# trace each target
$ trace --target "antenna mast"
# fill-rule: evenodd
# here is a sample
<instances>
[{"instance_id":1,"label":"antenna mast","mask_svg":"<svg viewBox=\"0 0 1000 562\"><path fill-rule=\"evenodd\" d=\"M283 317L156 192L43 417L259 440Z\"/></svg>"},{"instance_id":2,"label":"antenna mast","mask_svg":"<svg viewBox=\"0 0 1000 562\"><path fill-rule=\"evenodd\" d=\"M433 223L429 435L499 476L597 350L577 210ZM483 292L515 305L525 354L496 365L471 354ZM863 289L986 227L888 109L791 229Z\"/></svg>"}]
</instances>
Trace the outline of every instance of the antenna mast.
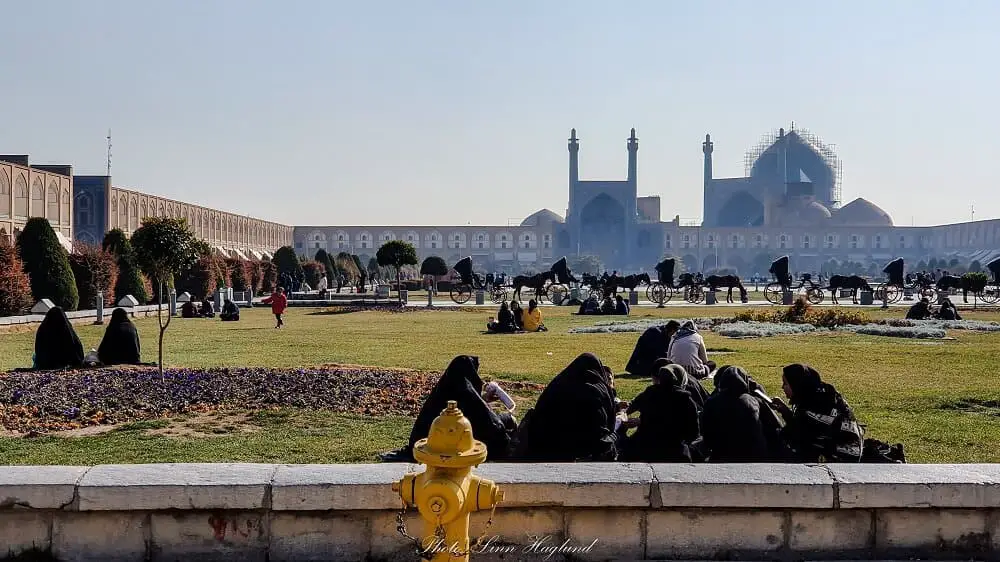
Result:
<instances>
[{"instance_id":1,"label":"antenna mast","mask_svg":"<svg viewBox=\"0 0 1000 562\"><path fill-rule=\"evenodd\" d=\"M112 141L111 130L109 127L107 138L107 174L110 178L111 173L112 157Z\"/></svg>"}]
</instances>

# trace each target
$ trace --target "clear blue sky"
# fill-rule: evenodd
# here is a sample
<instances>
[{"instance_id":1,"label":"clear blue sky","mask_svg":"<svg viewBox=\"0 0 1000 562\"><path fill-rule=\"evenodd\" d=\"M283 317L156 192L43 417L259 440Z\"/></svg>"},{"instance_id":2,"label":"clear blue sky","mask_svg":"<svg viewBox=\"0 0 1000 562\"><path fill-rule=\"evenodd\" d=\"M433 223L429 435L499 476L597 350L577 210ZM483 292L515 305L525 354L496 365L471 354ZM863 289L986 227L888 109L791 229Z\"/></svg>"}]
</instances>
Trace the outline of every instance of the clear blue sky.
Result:
<instances>
[{"instance_id":1,"label":"clear blue sky","mask_svg":"<svg viewBox=\"0 0 1000 562\"><path fill-rule=\"evenodd\" d=\"M27 153L38 163L73 163L78 174L105 172L105 132L112 127L114 184L292 224L506 224L545 206L564 214L567 200L567 136L573 126L582 138L581 173L584 178L619 178L625 176L625 139L634 125L640 138L639 192L663 196L663 217L700 218L702 211L701 141L707 131L714 138L716 177L742 175L744 152L766 132L793 121L835 144L843 161L845 202L861 195L885 208L900 225L967 221L974 203L977 219L1000 217L995 160L1000 152L1000 2L846 1L838 2L525 1L170 1L34 1L5 4L0 63L4 78L0 153Z\"/></svg>"}]
</instances>

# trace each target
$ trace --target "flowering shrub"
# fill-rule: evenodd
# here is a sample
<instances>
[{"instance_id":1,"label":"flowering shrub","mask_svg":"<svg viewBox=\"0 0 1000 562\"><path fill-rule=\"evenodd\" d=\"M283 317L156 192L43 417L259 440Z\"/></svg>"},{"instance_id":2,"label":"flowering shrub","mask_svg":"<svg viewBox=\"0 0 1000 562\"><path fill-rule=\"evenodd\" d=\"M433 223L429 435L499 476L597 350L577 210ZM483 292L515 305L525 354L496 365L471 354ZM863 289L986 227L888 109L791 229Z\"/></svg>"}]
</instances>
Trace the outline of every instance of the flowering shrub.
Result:
<instances>
[{"instance_id":1,"label":"flowering shrub","mask_svg":"<svg viewBox=\"0 0 1000 562\"><path fill-rule=\"evenodd\" d=\"M178 278L175 286L178 293L187 292L197 298L206 298L217 290L220 277L225 278L223 271L227 271L225 262L217 256L210 255L199 258L195 265L181 274Z\"/></svg>"},{"instance_id":2,"label":"flowering shrub","mask_svg":"<svg viewBox=\"0 0 1000 562\"><path fill-rule=\"evenodd\" d=\"M112 306L115 301L115 288L118 275L118 268L115 257L109 252L103 250L99 247L76 242L73 253L68 258L73 271L81 303L85 309L89 309L95 306L96 296L99 291L103 293L104 306Z\"/></svg>"},{"instance_id":3,"label":"flowering shrub","mask_svg":"<svg viewBox=\"0 0 1000 562\"><path fill-rule=\"evenodd\" d=\"M30 308L32 303L30 282L27 275L24 271L22 263L14 247L7 242L6 237L0 237L0 317L21 314Z\"/></svg>"},{"instance_id":4,"label":"flowering shrub","mask_svg":"<svg viewBox=\"0 0 1000 562\"><path fill-rule=\"evenodd\" d=\"M864 325L872 322L864 311L836 308L830 308L820 309L813 307L805 300L800 300L806 304L796 304L786 309L758 308L750 309L738 312L734 315L734 320L742 322L760 322L810 324L817 327L826 327L831 328L846 325Z\"/></svg>"},{"instance_id":5,"label":"flowering shrub","mask_svg":"<svg viewBox=\"0 0 1000 562\"><path fill-rule=\"evenodd\" d=\"M750 322L734 322L713 327L713 331L724 337L737 338L751 338L768 337L782 335L790 335L814 332L818 329L810 324L778 323Z\"/></svg>"},{"instance_id":6,"label":"flowering shrub","mask_svg":"<svg viewBox=\"0 0 1000 562\"><path fill-rule=\"evenodd\" d=\"M305 280L311 288L315 289L319 284L321 278L325 277L325 266L314 260L310 260L302 263L302 268Z\"/></svg>"},{"instance_id":7,"label":"flowering shrub","mask_svg":"<svg viewBox=\"0 0 1000 562\"><path fill-rule=\"evenodd\" d=\"M260 263L261 279L260 287L263 292L268 293L273 292L277 285L277 271L275 265L269 261L264 261Z\"/></svg>"}]
</instances>

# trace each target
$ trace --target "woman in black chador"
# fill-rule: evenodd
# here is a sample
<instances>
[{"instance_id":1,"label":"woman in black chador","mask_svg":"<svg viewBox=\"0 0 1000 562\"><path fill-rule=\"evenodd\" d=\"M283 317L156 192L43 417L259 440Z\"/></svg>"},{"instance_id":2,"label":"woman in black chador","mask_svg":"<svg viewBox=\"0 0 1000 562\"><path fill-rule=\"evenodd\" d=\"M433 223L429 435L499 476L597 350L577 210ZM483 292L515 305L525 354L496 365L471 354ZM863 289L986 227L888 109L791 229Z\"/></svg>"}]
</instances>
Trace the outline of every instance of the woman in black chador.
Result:
<instances>
[{"instance_id":1,"label":"woman in black chador","mask_svg":"<svg viewBox=\"0 0 1000 562\"><path fill-rule=\"evenodd\" d=\"M692 462L689 445L700 436L699 421L699 410L687 389L689 377L686 371L678 365L671 364L660 368L652 377L653 383L632 400L626 412L631 415L634 411L640 413L638 429L622 443L621 460L640 462Z\"/></svg>"},{"instance_id":2,"label":"woman in black chador","mask_svg":"<svg viewBox=\"0 0 1000 562\"><path fill-rule=\"evenodd\" d=\"M107 365L132 364L140 364L140 340L135 326L129 319L125 309L117 308L113 311L110 322L98 349L99 358L102 364Z\"/></svg>"},{"instance_id":3,"label":"woman in black chador","mask_svg":"<svg viewBox=\"0 0 1000 562\"><path fill-rule=\"evenodd\" d=\"M515 455L518 460L537 462L612 461L617 457L615 426L614 392L604 368L599 359L591 353L585 353L578 357L549 383L540 396L534 408L526 414L518 431L519 442Z\"/></svg>"},{"instance_id":4,"label":"woman in black chador","mask_svg":"<svg viewBox=\"0 0 1000 562\"><path fill-rule=\"evenodd\" d=\"M51 370L67 368L77 368L83 366L84 354L82 344L65 313L60 307L53 307L47 313L36 333L34 369Z\"/></svg>"},{"instance_id":5,"label":"woman in black chador","mask_svg":"<svg viewBox=\"0 0 1000 562\"><path fill-rule=\"evenodd\" d=\"M782 435L793 451L796 459L801 462L860 462L863 450L863 433L850 407L833 386L822 381L818 372L807 365L793 364L783 368L783 389L791 404L791 409L779 400L773 400L786 422Z\"/></svg>"},{"instance_id":6,"label":"woman in black chador","mask_svg":"<svg viewBox=\"0 0 1000 562\"><path fill-rule=\"evenodd\" d=\"M659 359L669 357L669 346L671 339L681 325L677 321L671 320L666 325L647 328L640 336L626 366L626 371L635 376L644 378L653 376L654 362Z\"/></svg>"},{"instance_id":7,"label":"woman in black chador","mask_svg":"<svg viewBox=\"0 0 1000 562\"><path fill-rule=\"evenodd\" d=\"M495 412L482 397L483 382L478 373L479 363L478 357L462 355L453 359L425 401L411 431L409 442L404 456L412 459L412 448L418 440L428 437L431 424L447 406L448 400L455 400L459 408L472 425L474 439L482 441L487 446L488 460L502 460L508 457L512 434L516 429L516 423L510 414L501 415Z\"/></svg>"},{"instance_id":8,"label":"woman in black chador","mask_svg":"<svg viewBox=\"0 0 1000 562\"><path fill-rule=\"evenodd\" d=\"M716 390L709 398L702 413L701 428L710 462L736 463L757 462L768 462L774 460L774 452L769 445L768 433L776 428L768 428L762 421L761 409L766 407L751 392L759 387L741 367L726 366L719 369L714 378Z\"/></svg>"}]
</instances>

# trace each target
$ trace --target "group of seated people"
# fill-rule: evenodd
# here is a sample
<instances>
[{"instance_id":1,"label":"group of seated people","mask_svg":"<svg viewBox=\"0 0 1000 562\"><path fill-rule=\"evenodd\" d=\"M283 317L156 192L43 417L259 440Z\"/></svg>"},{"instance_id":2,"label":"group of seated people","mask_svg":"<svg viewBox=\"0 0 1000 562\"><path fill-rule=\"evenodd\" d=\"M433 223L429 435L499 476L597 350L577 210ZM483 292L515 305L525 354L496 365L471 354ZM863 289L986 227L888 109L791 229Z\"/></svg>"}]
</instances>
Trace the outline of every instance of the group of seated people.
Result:
<instances>
[{"instance_id":1,"label":"group of seated people","mask_svg":"<svg viewBox=\"0 0 1000 562\"><path fill-rule=\"evenodd\" d=\"M123 308L115 308L94 358L85 355L83 345L63 309L59 307L53 307L46 314L36 333L32 368L40 370L55 370L82 367L86 365L108 365L141 364L140 355L140 342L137 330Z\"/></svg>"},{"instance_id":2,"label":"group of seated people","mask_svg":"<svg viewBox=\"0 0 1000 562\"><path fill-rule=\"evenodd\" d=\"M928 298L923 298L910 307L906 315L906 319L915 320L940 319L941 320L962 320L962 318L952 301L948 298L943 299L939 307L937 312L934 311Z\"/></svg>"},{"instance_id":3,"label":"group of seated people","mask_svg":"<svg viewBox=\"0 0 1000 562\"><path fill-rule=\"evenodd\" d=\"M199 303L193 298L181 306L181 318L214 318L216 314L212 300L207 298ZM240 311L238 306L231 299L226 299L219 314L221 321L240 321Z\"/></svg>"},{"instance_id":4,"label":"group of seated people","mask_svg":"<svg viewBox=\"0 0 1000 562\"><path fill-rule=\"evenodd\" d=\"M577 314L580 315L628 315L630 311L630 307L627 301L625 301L621 295L616 294L613 301L611 296L606 296L603 301L599 303L597 298L591 295L581 304Z\"/></svg>"},{"instance_id":5,"label":"group of seated people","mask_svg":"<svg viewBox=\"0 0 1000 562\"><path fill-rule=\"evenodd\" d=\"M536 300L530 299L527 310L522 309L518 301L502 302L496 318L491 318L487 323L487 331L493 333L535 332L548 331L542 322L542 316Z\"/></svg>"},{"instance_id":6,"label":"group of seated people","mask_svg":"<svg viewBox=\"0 0 1000 562\"><path fill-rule=\"evenodd\" d=\"M679 365L691 376L697 379L704 379L716 370L716 363L708 359L707 350L704 340L693 321L687 320L682 323L671 319L665 324L647 328L639 338L627 364L626 371L635 376L642 377L652 377L655 371L654 366L658 360L667 359L672 363Z\"/></svg>"},{"instance_id":7,"label":"group of seated people","mask_svg":"<svg viewBox=\"0 0 1000 562\"><path fill-rule=\"evenodd\" d=\"M901 444L892 447L866 438L847 401L810 366L795 363L782 368L783 391L789 403L771 397L739 366L723 366L714 376L714 390L711 394L681 366L661 357L650 367L652 383L629 403L616 397L614 374L594 355L586 352L575 359L545 387L534 406L518 424L511 406L495 410L490 403L500 400L494 382L485 386L479 374L478 357L456 356L426 400L413 427L407 447L382 456L385 461L409 462L415 442L427 437L431 423L453 399L472 425L474 437L487 445L489 461L556 462L617 461L644 462L904 462Z\"/></svg>"}]
</instances>

